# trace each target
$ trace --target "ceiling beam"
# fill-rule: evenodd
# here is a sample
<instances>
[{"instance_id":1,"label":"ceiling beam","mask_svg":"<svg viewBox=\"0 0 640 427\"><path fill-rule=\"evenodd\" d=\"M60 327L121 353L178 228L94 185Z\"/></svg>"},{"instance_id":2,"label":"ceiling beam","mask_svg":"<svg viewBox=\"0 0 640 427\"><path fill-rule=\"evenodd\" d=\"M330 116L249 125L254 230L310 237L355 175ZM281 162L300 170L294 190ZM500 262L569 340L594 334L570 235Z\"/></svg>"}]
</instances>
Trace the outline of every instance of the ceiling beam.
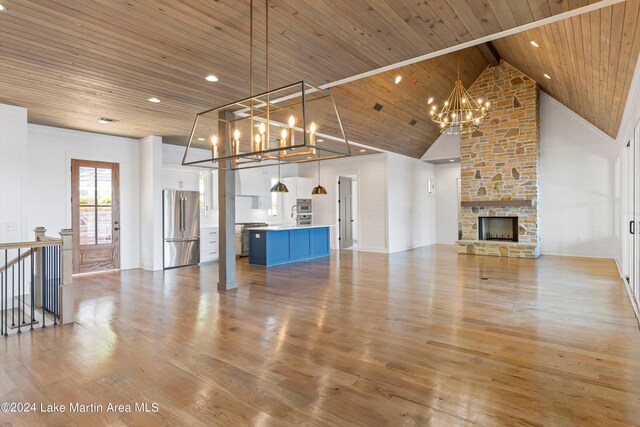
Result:
<instances>
[{"instance_id":1,"label":"ceiling beam","mask_svg":"<svg viewBox=\"0 0 640 427\"><path fill-rule=\"evenodd\" d=\"M477 46L479 50L485 58L491 67L499 65L500 61L500 57L498 53L490 41Z\"/></svg>"},{"instance_id":2,"label":"ceiling beam","mask_svg":"<svg viewBox=\"0 0 640 427\"><path fill-rule=\"evenodd\" d=\"M546 25L614 5L620 3L627 1L625 0L603 0L575 9L506 30L453 46L393 64L322 85L319 87L326 89L386 72L392 71L399 68L416 63L479 45Z\"/></svg>"}]
</instances>

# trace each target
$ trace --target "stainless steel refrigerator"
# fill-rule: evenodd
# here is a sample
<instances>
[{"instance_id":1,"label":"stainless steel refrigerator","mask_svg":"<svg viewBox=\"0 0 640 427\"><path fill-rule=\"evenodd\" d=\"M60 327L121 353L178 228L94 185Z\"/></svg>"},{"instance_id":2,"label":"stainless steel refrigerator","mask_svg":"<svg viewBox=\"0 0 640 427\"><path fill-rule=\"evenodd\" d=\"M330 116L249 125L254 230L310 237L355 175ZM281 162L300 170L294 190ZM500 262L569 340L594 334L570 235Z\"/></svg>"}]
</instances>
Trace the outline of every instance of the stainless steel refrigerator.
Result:
<instances>
[{"instance_id":1,"label":"stainless steel refrigerator","mask_svg":"<svg viewBox=\"0 0 640 427\"><path fill-rule=\"evenodd\" d=\"M199 193L195 191L179 191L163 190L163 235L164 245L163 249L164 269L198 264L200 255L200 243L199 239L200 227Z\"/></svg>"}]
</instances>

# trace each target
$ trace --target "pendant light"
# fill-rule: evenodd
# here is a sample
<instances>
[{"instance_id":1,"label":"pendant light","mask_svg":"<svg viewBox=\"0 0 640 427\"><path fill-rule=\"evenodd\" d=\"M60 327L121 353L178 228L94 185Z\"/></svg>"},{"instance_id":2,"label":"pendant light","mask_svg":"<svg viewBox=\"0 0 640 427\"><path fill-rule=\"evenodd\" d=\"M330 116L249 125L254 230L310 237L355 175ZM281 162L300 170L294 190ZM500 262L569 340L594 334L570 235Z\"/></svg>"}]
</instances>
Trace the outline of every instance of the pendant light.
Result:
<instances>
[{"instance_id":1,"label":"pendant light","mask_svg":"<svg viewBox=\"0 0 640 427\"><path fill-rule=\"evenodd\" d=\"M281 193L285 193L289 192L289 191L285 184L281 182L280 164L280 160L278 160L278 182L271 188L270 192Z\"/></svg>"},{"instance_id":2,"label":"pendant light","mask_svg":"<svg viewBox=\"0 0 640 427\"><path fill-rule=\"evenodd\" d=\"M318 159L317 163L318 167L318 185L314 188L313 189L311 194L314 195L326 195L327 193L326 189L320 184L320 162Z\"/></svg>"},{"instance_id":3,"label":"pendant light","mask_svg":"<svg viewBox=\"0 0 640 427\"><path fill-rule=\"evenodd\" d=\"M432 104L430 112L432 121L438 124L441 133L448 134L461 134L473 132L478 129L481 119L485 117L490 106L490 102L485 102L481 99L474 100L468 93L464 87L460 78L460 64L458 55L457 76L454 84L454 88L449 97L445 102L440 112L437 111L437 106Z\"/></svg>"},{"instance_id":4,"label":"pendant light","mask_svg":"<svg viewBox=\"0 0 640 427\"><path fill-rule=\"evenodd\" d=\"M264 63L265 93L255 94L254 86L254 0L249 0L249 96L197 114L182 161L183 166L203 165L217 169L235 170L273 165L273 161L281 160L287 163L301 163L314 161L311 157L323 150L322 161L351 155L351 151L333 95L327 89L314 86L304 81L300 81L272 90L270 79L270 0L264 0ZM206 158L190 149L202 138L210 140L217 137L217 150L210 149ZM323 144L327 137L332 139L331 143ZM313 117L321 115L321 121ZM317 132L322 129L322 135Z\"/></svg>"}]
</instances>

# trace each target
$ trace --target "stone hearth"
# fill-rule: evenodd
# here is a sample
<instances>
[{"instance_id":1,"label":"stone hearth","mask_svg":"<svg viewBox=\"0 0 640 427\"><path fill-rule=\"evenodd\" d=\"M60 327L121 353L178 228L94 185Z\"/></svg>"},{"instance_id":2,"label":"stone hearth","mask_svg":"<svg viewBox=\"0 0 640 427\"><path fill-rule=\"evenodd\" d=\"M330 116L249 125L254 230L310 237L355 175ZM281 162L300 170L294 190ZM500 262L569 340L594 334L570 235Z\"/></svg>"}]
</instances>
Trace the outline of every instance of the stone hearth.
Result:
<instances>
[{"instance_id":1,"label":"stone hearth","mask_svg":"<svg viewBox=\"0 0 640 427\"><path fill-rule=\"evenodd\" d=\"M503 61L499 66L486 69L468 90L470 96L492 102L489 112L475 132L461 135L461 212L462 238L458 242L458 253L533 258L539 256L538 180L539 160L539 91L537 83L507 63ZM499 217L518 217L518 242L479 240L478 217Z\"/></svg>"}]
</instances>

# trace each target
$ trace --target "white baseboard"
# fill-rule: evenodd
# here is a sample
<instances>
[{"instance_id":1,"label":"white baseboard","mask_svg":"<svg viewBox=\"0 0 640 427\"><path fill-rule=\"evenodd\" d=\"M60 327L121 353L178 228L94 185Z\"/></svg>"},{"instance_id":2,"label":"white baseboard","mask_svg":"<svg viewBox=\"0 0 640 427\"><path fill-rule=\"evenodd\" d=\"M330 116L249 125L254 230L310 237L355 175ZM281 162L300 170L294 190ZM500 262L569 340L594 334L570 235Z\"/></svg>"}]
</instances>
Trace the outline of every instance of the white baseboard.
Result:
<instances>
[{"instance_id":1,"label":"white baseboard","mask_svg":"<svg viewBox=\"0 0 640 427\"><path fill-rule=\"evenodd\" d=\"M639 329L640 329L640 309L636 303L631 289L629 285L629 284L625 278L621 278L621 279L626 290L637 320Z\"/></svg>"},{"instance_id":2,"label":"white baseboard","mask_svg":"<svg viewBox=\"0 0 640 427\"><path fill-rule=\"evenodd\" d=\"M615 256L596 255L588 254L575 253L557 252L546 252L542 251L540 255L555 256L572 257L581 258L604 259L615 259Z\"/></svg>"},{"instance_id":3,"label":"white baseboard","mask_svg":"<svg viewBox=\"0 0 640 427\"><path fill-rule=\"evenodd\" d=\"M384 253L386 254L390 252L385 248L373 247L359 247L358 246L357 251L363 252L380 253Z\"/></svg>"}]
</instances>

